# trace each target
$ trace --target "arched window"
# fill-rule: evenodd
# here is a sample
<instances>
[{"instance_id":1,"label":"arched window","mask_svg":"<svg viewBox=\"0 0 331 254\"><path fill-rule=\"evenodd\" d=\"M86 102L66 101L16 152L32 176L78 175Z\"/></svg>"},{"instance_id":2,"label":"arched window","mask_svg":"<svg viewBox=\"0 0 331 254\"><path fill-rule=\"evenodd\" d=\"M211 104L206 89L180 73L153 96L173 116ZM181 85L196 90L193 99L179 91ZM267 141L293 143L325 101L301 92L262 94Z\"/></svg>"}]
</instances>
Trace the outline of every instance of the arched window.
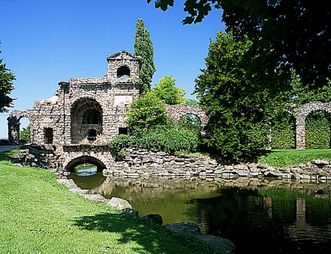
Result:
<instances>
[{"instance_id":1,"label":"arched window","mask_svg":"<svg viewBox=\"0 0 331 254\"><path fill-rule=\"evenodd\" d=\"M101 112L99 110L93 109L89 109L84 112L83 119L82 123L85 124L101 124L101 118L102 120Z\"/></svg>"},{"instance_id":2,"label":"arched window","mask_svg":"<svg viewBox=\"0 0 331 254\"><path fill-rule=\"evenodd\" d=\"M124 76L130 77L130 69L126 66L122 66L118 68L117 71L117 77L120 78Z\"/></svg>"},{"instance_id":3,"label":"arched window","mask_svg":"<svg viewBox=\"0 0 331 254\"><path fill-rule=\"evenodd\" d=\"M95 129L90 129L88 132L87 140L88 139L90 141L95 141L96 140L97 132Z\"/></svg>"}]
</instances>

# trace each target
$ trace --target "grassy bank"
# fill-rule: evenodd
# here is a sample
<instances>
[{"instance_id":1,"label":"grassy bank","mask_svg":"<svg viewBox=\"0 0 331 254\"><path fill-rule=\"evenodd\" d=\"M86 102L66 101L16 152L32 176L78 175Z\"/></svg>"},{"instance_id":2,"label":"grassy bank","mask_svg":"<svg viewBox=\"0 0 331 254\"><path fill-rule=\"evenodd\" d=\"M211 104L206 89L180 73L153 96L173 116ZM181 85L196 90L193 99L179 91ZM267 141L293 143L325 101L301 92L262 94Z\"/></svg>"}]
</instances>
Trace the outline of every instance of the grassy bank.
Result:
<instances>
[{"instance_id":1,"label":"grassy bank","mask_svg":"<svg viewBox=\"0 0 331 254\"><path fill-rule=\"evenodd\" d=\"M259 163L268 165L270 166L279 167L296 166L302 164L306 164L314 160L319 159L324 160L331 161L331 149L309 149L301 150L287 149L282 150L273 150L259 158Z\"/></svg>"},{"instance_id":2,"label":"grassy bank","mask_svg":"<svg viewBox=\"0 0 331 254\"><path fill-rule=\"evenodd\" d=\"M177 237L163 228L145 223L128 215L122 214L104 204L93 202L71 192L64 186L57 183L55 176L51 173L41 169L15 166L0 156L0 253L7 253L119 253L123 254L128 253L208 253L195 243L189 244L188 240Z\"/></svg>"}]
</instances>

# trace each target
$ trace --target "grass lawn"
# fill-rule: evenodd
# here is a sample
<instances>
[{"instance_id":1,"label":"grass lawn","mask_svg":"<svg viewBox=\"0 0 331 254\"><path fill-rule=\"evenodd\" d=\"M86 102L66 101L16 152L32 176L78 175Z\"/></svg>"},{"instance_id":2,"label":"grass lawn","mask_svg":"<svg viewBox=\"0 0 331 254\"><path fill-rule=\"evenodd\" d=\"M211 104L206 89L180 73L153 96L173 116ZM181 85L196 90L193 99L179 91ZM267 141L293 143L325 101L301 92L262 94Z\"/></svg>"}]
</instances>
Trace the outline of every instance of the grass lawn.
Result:
<instances>
[{"instance_id":1,"label":"grass lawn","mask_svg":"<svg viewBox=\"0 0 331 254\"><path fill-rule=\"evenodd\" d=\"M208 253L208 251L195 242L177 236L163 228L145 223L126 214L122 214L106 205L88 200L78 194L72 193L63 185L59 184L52 173L42 169L15 166L0 156L0 253L113 253Z\"/></svg>"},{"instance_id":2,"label":"grass lawn","mask_svg":"<svg viewBox=\"0 0 331 254\"><path fill-rule=\"evenodd\" d=\"M296 166L300 164L307 164L307 163L317 159L331 161L331 149L306 149L302 150L288 149L282 150L273 150L265 155L264 155L259 158L259 162L270 166L279 167Z\"/></svg>"}]
</instances>

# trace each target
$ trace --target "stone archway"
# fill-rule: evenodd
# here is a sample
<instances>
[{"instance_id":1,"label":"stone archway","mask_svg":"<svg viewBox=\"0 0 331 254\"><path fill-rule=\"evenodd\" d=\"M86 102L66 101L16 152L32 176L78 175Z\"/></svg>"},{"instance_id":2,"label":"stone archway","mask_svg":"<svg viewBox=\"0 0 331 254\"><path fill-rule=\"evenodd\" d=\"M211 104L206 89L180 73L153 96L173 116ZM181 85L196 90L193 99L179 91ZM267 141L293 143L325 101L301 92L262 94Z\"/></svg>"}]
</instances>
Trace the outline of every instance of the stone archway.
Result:
<instances>
[{"instance_id":1,"label":"stone archway","mask_svg":"<svg viewBox=\"0 0 331 254\"><path fill-rule=\"evenodd\" d=\"M331 103L324 103L316 101L315 102L311 102L304 104L299 107L295 109L293 113L296 120L296 149L304 149L306 141L305 140L306 121L306 117L311 113L319 110L324 111L330 114L331 114Z\"/></svg>"},{"instance_id":2,"label":"stone archway","mask_svg":"<svg viewBox=\"0 0 331 254\"><path fill-rule=\"evenodd\" d=\"M30 113L29 111L13 111L13 113L12 111L7 119L8 123L8 140L10 144L19 144L20 140L20 120L25 117L29 119L29 120L31 124ZM31 141L31 143L33 139L32 135L30 135Z\"/></svg>"},{"instance_id":3,"label":"stone archway","mask_svg":"<svg viewBox=\"0 0 331 254\"><path fill-rule=\"evenodd\" d=\"M71 143L73 144L88 143L93 142L97 139L97 135L102 134L103 128L103 112L102 108L100 104L96 99L88 97L84 97L75 101L72 106L70 114L71 116ZM89 132L90 134L92 129L95 133L95 137L93 140L89 139Z\"/></svg>"},{"instance_id":4,"label":"stone archway","mask_svg":"<svg viewBox=\"0 0 331 254\"><path fill-rule=\"evenodd\" d=\"M64 166L64 170L68 172L72 172L75 171L75 167L79 165L88 163L96 166L98 171L101 172L105 169L106 169L106 165L99 159L92 156L86 155L82 155L71 160L65 165Z\"/></svg>"},{"instance_id":5,"label":"stone archway","mask_svg":"<svg viewBox=\"0 0 331 254\"><path fill-rule=\"evenodd\" d=\"M184 104L179 104L177 105L167 105L166 111L168 116L174 121L177 122L183 117L186 115L194 115L198 117L201 123L201 127L205 127L208 121L208 118L206 114L200 107L196 106L192 106Z\"/></svg>"}]
</instances>

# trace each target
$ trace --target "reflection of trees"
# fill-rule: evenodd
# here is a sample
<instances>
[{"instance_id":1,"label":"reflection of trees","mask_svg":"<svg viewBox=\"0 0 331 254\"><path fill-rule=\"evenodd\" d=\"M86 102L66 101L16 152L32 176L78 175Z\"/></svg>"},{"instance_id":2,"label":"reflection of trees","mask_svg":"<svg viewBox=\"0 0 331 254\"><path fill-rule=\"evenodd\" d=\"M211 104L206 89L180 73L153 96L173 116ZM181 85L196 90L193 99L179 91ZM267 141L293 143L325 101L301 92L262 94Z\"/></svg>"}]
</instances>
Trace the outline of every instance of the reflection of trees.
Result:
<instances>
[{"instance_id":1,"label":"reflection of trees","mask_svg":"<svg viewBox=\"0 0 331 254\"><path fill-rule=\"evenodd\" d=\"M285 240L282 221L274 217L270 219L270 207L265 207L265 202L263 202L263 198L259 195L257 190L234 188L225 188L220 191L221 196L207 200L198 200L198 212L200 221L204 221L207 213L209 224L209 234L219 235L228 238L234 242L237 248L238 253L278 253ZM281 204L278 204L276 209L281 208ZM272 212L279 213L273 209Z\"/></svg>"}]
</instances>

